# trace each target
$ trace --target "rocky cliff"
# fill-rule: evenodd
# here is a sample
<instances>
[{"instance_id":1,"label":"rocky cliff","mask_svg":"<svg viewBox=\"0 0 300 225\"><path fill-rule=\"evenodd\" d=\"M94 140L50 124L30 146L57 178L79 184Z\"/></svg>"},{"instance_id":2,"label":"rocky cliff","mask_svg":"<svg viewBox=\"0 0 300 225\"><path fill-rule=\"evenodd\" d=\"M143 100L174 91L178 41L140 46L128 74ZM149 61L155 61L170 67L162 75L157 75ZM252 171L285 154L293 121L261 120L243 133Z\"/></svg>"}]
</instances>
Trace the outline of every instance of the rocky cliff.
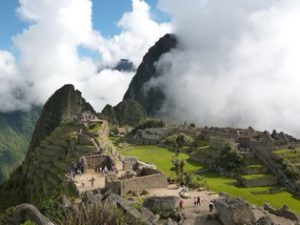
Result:
<instances>
[{"instance_id":1,"label":"rocky cliff","mask_svg":"<svg viewBox=\"0 0 300 225\"><path fill-rule=\"evenodd\" d=\"M160 109L163 103L165 97L163 91L160 89L151 87L146 90L144 85L152 79L150 78L158 77L161 75L157 69L156 70L155 64L160 58L164 54L168 52L172 49L176 48L177 44L177 40L175 36L171 34L167 34L158 41L154 46L149 49L148 53L144 56L143 60L131 82L127 91L124 96L124 100L135 100L141 104L145 109L149 116L155 116Z\"/></svg>"}]
</instances>

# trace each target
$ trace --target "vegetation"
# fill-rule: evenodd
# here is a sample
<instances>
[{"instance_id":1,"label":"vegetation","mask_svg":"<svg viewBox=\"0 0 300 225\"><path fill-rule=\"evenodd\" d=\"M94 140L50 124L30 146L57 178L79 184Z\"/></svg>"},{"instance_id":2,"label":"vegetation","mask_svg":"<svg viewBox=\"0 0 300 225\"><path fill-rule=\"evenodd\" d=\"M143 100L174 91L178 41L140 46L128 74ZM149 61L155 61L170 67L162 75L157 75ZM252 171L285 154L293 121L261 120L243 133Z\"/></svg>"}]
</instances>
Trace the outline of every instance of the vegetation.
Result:
<instances>
[{"instance_id":1,"label":"vegetation","mask_svg":"<svg viewBox=\"0 0 300 225\"><path fill-rule=\"evenodd\" d=\"M153 119L148 119L144 121L137 126L135 128L132 132L132 133L136 133L136 131L140 129L155 128L160 128L165 127L165 122L161 120Z\"/></svg>"},{"instance_id":2,"label":"vegetation","mask_svg":"<svg viewBox=\"0 0 300 225\"><path fill-rule=\"evenodd\" d=\"M220 166L230 172L235 172L240 170L245 163L243 156L235 149L227 145L222 151L221 149L219 161Z\"/></svg>"},{"instance_id":3,"label":"vegetation","mask_svg":"<svg viewBox=\"0 0 300 225\"><path fill-rule=\"evenodd\" d=\"M294 196L288 192L283 190L278 193L271 194L273 189L282 189L276 186L262 187L252 187L248 188L239 186L238 187L236 179L232 178L223 177L216 173L201 173L201 176L197 175L196 174L198 170L202 170L204 166L194 161L188 160L188 155L182 152L179 156L180 159L186 159L186 164L184 167L185 172L192 173L192 180L200 182L201 186L208 186L210 190L217 192L224 192L228 193L233 196L242 198L256 205L262 206L266 202L270 203L277 208L281 208L284 204L288 205L290 209L294 210L295 212L300 213L300 201ZM174 156L174 152L167 149L154 146L137 146L131 148L127 150L123 150L121 153L127 156L134 156L138 157L142 161L154 163L158 168L170 176L176 177L175 171L171 171L173 166L171 162L172 156ZM262 194L256 194L258 193L264 193Z\"/></svg>"},{"instance_id":4,"label":"vegetation","mask_svg":"<svg viewBox=\"0 0 300 225\"><path fill-rule=\"evenodd\" d=\"M170 149L154 146L138 146L123 150L120 152L125 156L135 156L141 160L145 162L152 163L156 165L158 169L162 171L171 177L176 178L176 174L174 170L170 170L173 166L172 161L171 163L173 156L174 158L174 151L168 150ZM194 161L190 160L188 154L182 153L177 158L185 160L185 172L196 172L199 170L203 169L203 165L200 164Z\"/></svg>"},{"instance_id":5,"label":"vegetation","mask_svg":"<svg viewBox=\"0 0 300 225\"><path fill-rule=\"evenodd\" d=\"M10 173L19 166L24 159L26 153L29 146L30 139L39 116L40 112L40 108L36 108L28 112L1 113L0 114L0 184L6 179L7 179Z\"/></svg>"},{"instance_id":6,"label":"vegetation","mask_svg":"<svg viewBox=\"0 0 300 225\"><path fill-rule=\"evenodd\" d=\"M102 205L101 203L96 203L89 207L87 207L80 203L78 211L77 209L69 209L62 219L54 220L57 225L93 225L97 224L114 225L125 225L129 224L134 225L138 225L143 224L138 222L131 218L118 208L106 205Z\"/></svg>"},{"instance_id":7,"label":"vegetation","mask_svg":"<svg viewBox=\"0 0 300 225\"><path fill-rule=\"evenodd\" d=\"M131 100L124 100L117 105L118 106L113 107L110 105L105 106L105 107L101 113L101 116L105 119L109 121L110 123L121 126L128 125L132 126L136 126L144 121L147 117L147 115L144 109L137 101Z\"/></svg>"},{"instance_id":8,"label":"vegetation","mask_svg":"<svg viewBox=\"0 0 300 225\"><path fill-rule=\"evenodd\" d=\"M24 223L20 225L37 225L33 222L31 221L27 221Z\"/></svg>"},{"instance_id":9,"label":"vegetation","mask_svg":"<svg viewBox=\"0 0 300 225\"><path fill-rule=\"evenodd\" d=\"M285 173L290 179L295 180L300 180L300 146L299 148L289 149L284 149L273 151L273 157L277 162L281 164L283 169Z\"/></svg>"}]
</instances>

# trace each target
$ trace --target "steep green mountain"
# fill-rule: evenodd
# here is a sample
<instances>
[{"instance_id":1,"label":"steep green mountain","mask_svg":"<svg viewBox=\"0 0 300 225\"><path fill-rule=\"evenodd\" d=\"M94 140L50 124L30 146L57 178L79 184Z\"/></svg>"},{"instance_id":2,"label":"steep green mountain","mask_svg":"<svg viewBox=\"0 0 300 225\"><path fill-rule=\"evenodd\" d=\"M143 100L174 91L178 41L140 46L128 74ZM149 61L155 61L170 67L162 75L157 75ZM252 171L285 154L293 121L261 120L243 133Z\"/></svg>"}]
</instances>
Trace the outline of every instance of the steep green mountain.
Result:
<instances>
[{"instance_id":1,"label":"steep green mountain","mask_svg":"<svg viewBox=\"0 0 300 225\"><path fill-rule=\"evenodd\" d=\"M70 170L70 165L82 155L95 150L93 142L89 136L79 136L78 132L81 126L81 120L83 113L95 113L92 107L81 97L81 93L71 85L66 85L53 94L47 102L44 107L33 134L28 152L22 165L15 170L7 181L5 181L0 189L0 211L12 206L26 202L31 203L39 207L47 198L59 196L63 193L69 196L74 194L74 187L71 182L66 179L65 174ZM99 128L104 129L102 124L99 124Z\"/></svg>"},{"instance_id":2,"label":"steep green mountain","mask_svg":"<svg viewBox=\"0 0 300 225\"><path fill-rule=\"evenodd\" d=\"M135 100L141 104L145 109L148 115L155 116L159 110L160 110L165 98L163 91L160 89L151 87L146 89L145 85L153 78L161 76L161 74L156 70L155 64L160 58L164 54L177 47L177 41L176 37L172 34L167 34L158 41L154 46L150 48L148 52L144 57L142 62L138 68L136 73L131 82L127 91L124 96L124 100Z\"/></svg>"},{"instance_id":3,"label":"steep green mountain","mask_svg":"<svg viewBox=\"0 0 300 225\"><path fill-rule=\"evenodd\" d=\"M101 113L101 117L106 120L107 120L111 123L116 124L121 126L126 125L135 126L146 119L147 117L145 110L137 101L133 100L124 100L114 107L110 105L106 105L102 112Z\"/></svg>"},{"instance_id":4,"label":"steep green mountain","mask_svg":"<svg viewBox=\"0 0 300 225\"><path fill-rule=\"evenodd\" d=\"M40 108L34 108L30 111L26 112L19 111L10 113L0 113L0 185L4 179L8 178L9 174L18 166L22 163L26 154L30 142L31 136L37 121L40 114L41 110Z\"/></svg>"}]
</instances>

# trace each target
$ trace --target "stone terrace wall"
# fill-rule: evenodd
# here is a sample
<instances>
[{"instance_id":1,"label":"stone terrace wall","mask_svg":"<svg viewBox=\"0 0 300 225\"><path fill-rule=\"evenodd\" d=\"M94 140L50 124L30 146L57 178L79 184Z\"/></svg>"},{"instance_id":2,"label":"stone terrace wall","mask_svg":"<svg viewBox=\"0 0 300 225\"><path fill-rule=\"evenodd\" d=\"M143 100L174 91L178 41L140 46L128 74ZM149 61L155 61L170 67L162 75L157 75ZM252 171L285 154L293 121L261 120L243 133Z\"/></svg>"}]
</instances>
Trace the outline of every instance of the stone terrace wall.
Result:
<instances>
[{"instance_id":1,"label":"stone terrace wall","mask_svg":"<svg viewBox=\"0 0 300 225\"><path fill-rule=\"evenodd\" d=\"M264 186L268 186L276 184L278 182L276 178L272 176L267 176L269 177L264 177L260 178L252 179L239 178L240 182L246 187Z\"/></svg>"},{"instance_id":2,"label":"stone terrace wall","mask_svg":"<svg viewBox=\"0 0 300 225\"><path fill-rule=\"evenodd\" d=\"M113 192L122 196L126 195L129 191L139 192L143 190L157 188L167 188L168 184L166 175L159 173L160 174L156 174L147 176L137 177L125 180L120 180L110 181L106 180L106 188L110 188Z\"/></svg>"}]
</instances>

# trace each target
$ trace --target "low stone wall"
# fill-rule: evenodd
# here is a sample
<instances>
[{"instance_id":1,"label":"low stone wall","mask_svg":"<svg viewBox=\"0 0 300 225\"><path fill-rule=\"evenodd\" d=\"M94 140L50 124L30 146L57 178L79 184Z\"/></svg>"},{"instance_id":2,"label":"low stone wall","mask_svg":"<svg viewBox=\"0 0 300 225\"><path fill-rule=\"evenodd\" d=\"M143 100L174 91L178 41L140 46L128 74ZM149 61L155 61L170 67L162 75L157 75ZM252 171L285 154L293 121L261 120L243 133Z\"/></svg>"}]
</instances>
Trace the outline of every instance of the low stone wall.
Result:
<instances>
[{"instance_id":1,"label":"low stone wall","mask_svg":"<svg viewBox=\"0 0 300 225\"><path fill-rule=\"evenodd\" d=\"M252 179L248 179L241 177L240 176L239 180L243 186L247 187L264 186L270 186L276 184L278 182L276 177L272 176L267 176L265 177L258 178Z\"/></svg>"},{"instance_id":2,"label":"low stone wall","mask_svg":"<svg viewBox=\"0 0 300 225\"><path fill-rule=\"evenodd\" d=\"M110 181L106 179L106 182L105 187L111 189L113 193L115 193L122 196L126 195L129 192L139 192L147 189L160 188L167 188L168 184L166 175L159 173L160 174L156 174L147 176L135 177L130 179L122 180L118 180Z\"/></svg>"},{"instance_id":3,"label":"low stone wall","mask_svg":"<svg viewBox=\"0 0 300 225\"><path fill-rule=\"evenodd\" d=\"M264 173L268 171L269 170L265 167L264 166L260 167L256 167L258 168L252 167L253 168L249 167L243 168L242 171L244 174L253 174Z\"/></svg>"},{"instance_id":4,"label":"low stone wall","mask_svg":"<svg viewBox=\"0 0 300 225\"><path fill-rule=\"evenodd\" d=\"M288 206L284 205L281 209L276 209L271 206L271 205L266 203L264 206L264 209L269 212L280 217L282 217L293 220L294 221L299 221L299 216L293 212L289 210Z\"/></svg>"}]
</instances>

